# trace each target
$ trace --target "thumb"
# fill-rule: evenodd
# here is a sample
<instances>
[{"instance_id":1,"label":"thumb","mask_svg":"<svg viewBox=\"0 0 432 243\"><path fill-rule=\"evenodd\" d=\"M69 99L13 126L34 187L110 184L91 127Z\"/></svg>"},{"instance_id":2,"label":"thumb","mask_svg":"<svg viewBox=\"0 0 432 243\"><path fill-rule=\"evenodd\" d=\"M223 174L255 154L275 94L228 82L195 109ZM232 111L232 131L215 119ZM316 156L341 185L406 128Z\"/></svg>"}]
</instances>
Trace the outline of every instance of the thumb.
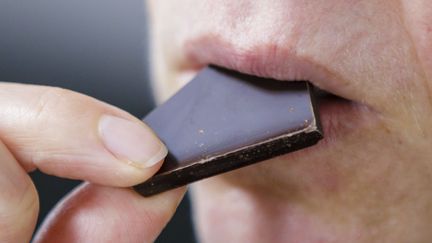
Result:
<instances>
[{"instance_id":1,"label":"thumb","mask_svg":"<svg viewBox=\"0 0 432 243\"><path fill-rule=\"evenodd\" d=\"M148 126L124 111L84 95L63 89L30 85L23 85L0 83L0 134L0 138L6 145L17 160L27 171L37 168L46 173L67 178L84 180L102 185L126 187L137 184L147 179L159 169L161 162L167 153L166 148Z\"/></svg>"}]
</instances>

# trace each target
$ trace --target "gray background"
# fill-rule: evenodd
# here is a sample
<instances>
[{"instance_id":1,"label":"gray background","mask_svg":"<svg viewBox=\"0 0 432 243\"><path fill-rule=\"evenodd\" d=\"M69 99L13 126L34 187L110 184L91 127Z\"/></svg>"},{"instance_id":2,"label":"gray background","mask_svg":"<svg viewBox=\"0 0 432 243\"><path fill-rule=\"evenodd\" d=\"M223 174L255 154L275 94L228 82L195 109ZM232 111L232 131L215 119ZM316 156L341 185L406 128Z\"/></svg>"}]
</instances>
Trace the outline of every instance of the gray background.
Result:
<instances>
[{"instance_id":1,"label":"gray background","mask_svg":"<svg viewBox=\"0 0 432 243\"><path fill-rule=\"evenodd\" d=\"M105 0L0 0L0 80L5 81L50 85L63 87L87 94L126 110L138 117L144 116L154 105L148 87L147 37L145 21L145 11L142 0L131 0L125 1ZM32 176L40 194L41 212L39 223L58 200L80 182L60 179L35 172ZM189 203L184 200L174 218L156 242L194 242L189 213Z\"/></svg>"}]
</instances>

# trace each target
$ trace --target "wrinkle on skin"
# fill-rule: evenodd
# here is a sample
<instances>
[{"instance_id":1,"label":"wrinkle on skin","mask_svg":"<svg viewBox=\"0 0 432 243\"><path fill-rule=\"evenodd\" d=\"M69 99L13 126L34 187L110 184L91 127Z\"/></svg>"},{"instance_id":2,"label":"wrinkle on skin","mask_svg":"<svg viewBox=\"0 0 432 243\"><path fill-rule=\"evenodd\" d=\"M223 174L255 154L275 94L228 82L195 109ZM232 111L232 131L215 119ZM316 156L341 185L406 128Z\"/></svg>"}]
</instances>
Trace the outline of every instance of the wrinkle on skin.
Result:
<instances>
[{"instance_id":1,"label":"wrinkle on skin","mask_svg":"<svg viewBox=\"0 0 432 243\"><path fill-rule=\"evenodd\" d=\"M432 127L431 83L432 79L432 4L428 0L382 1L367 0L303 2L289 0L261 1L227 1L180 0L169 4L154 0L151 5L157 5L155 15L154 56L167 55L162 70L155 75L157 89L163 101L181 86L167 76L198 69L210 63L257 75L284 80L288 77L311 80L315 85L356 102L357 109L344 109L338 105L339 112L322 109L326 138L316 146L204 181L193 186L193 201L200 238L205 242L237 241L306 242L430 242L431 236L432 212L430 186L432 182ZM168 46L173 53L162 52ZM176 8L175 14L167 8ZM310 72L299 72L301 68ZM275 240L274 235L282 236Z\"/></svg>"},{"instance_id":2,"label":"wrinkle on skin","mask_svg":"<svg viewBox=\"0 0 432 243\"><path fill-rule=\"evenodd\" d=\"M416 1L400 1L401 9L403 12L405 27L406 31L411 34L412 40L413 45L417 47L416 51L423 68L425 75L430 81L432 78L431 70L432 62L432 56L427 54L432 53L432 46L431 42L432 36L432 2L425 0L418 0Z\"/></svg>"},{"instance_id":3,"label":"wrinkle on skin","mask_svg":"<svg viewBox=\"0 0 432 243\"><path fill-rule=\"evenodd\" d=\"M415 50L416 57L421 67L421 75L424 87L428 94L427 105L432 106L432 89L431 85L428 81L432 80L432 76L430 75L432 64L432 58L428 54L432 53L432 3L425 1L400 1L401 8L400 6L403 18L403 23L408 37L409 35L412 45ZM417 117L422 111L413 106L412 108L415 117ZM419 118L417 118L416 122L423 135L427 136L426 132L421 129L419 122ZM412 99L414 99L414 94L410 93ZM409 28L413 26L418 26L418 28ZM428 4L428 7L423 6ZM417 20L419 23L415 24ZM419 51L420 49L426 51Z\"/></svg>"}]
</instances>

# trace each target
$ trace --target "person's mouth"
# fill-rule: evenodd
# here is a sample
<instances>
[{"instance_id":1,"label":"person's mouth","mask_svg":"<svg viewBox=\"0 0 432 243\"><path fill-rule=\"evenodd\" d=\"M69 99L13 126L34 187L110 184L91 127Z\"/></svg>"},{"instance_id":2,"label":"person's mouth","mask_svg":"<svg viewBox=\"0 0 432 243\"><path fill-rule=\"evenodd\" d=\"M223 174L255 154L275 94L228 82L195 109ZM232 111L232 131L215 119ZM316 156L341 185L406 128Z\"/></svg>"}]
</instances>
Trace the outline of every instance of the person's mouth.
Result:
<instances>
[{"instance_id":1,"label":"person's mouth","mask_svg":"<svg viewBox=\"0 0 432 243\"><path fill-rule=\"evenodd\" d=\"M339 75L333 72L326 66L314 61L313 57L301 57L296 50L285 50L279 47L269 46L247 49L253 51L245 51L234 47L226 43L213 38L202 38L194 41L187 42L185 46L186 55L193 63L192 68L197 70L209 64L212 64L233 70L252 75L284 81L291 81L306 80L310 82L318 88L317 97L322 125L324 132L324 138L322 144L326 144L337 141L342 136L346 136L367 126L376 122L378 117L376 112L367 100L363 99L362 90L355 90L359 88L351 84L349 80L341 79Z\"/></svg>"}]
</instances>

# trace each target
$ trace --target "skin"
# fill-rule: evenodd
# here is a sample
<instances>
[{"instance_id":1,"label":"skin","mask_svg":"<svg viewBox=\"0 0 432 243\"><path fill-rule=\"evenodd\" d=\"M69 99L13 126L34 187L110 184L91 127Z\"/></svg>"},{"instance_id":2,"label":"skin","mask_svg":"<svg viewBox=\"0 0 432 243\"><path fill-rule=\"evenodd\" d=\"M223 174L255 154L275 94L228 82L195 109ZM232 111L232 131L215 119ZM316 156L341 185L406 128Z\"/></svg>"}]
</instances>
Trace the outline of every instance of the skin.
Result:
<instances>
[{"instance_id":1,"label":"skin","mask_svg":"<svg viewBox=\"0 0 432 243\"><path fill-rule=\"evenodd\" d=\"M429 0L374 1L370 0L348 1L334 0L313 2L285 0L237 0L186 0L170 1L148 0L152 31L152 52L155 90L160 102L164 101L183 85L201 68L209 64L214 64L246 73L283 80L309 80L318 87L348 100L323 100L320 108L325 138L316 146L197 183L193 186L192 199L197 234L201 242L430 242L432 238L432 194L430 188L432 184L432 127L431 91L432 83L432 4Z\"/></svg>"},{"instance_id":2,"label":"skin","mask_svg":"<svg viewBox=\"0 0 432 243\"><path fill-rule=\"evenodd\" d=\"M432 43L432 4L429 0L403 1L350 1L332 0L309 3L303 1L277 0L273 1L185 0L170 1L150 0L149 6L153 42L154 88L160 102L168 98L201 68L210 63L247 73L284 80L306 79L325 90L348 100L322 100L320 110L326 139L316 146L197 183L192 189L195 222L199 239L203 242L430 242L432 238L430 227L432 223L431 191L432 177L431 127ZM130 159L118 150L137 156L138 152L156 148L160 142L150 136L126 146L113 140L106 143L100 124L107 115L115 117L108 124L117 124L118 118L129 121L127 126L142 131L149 129L138 120L125 112L86 96L57 88L0 83L0 242L28 242L33 232L38 210L37 191L26 172L36 169L58 176L88 181L59 203L36 235L34 242L127 242L152 242L172 215L185 189L168 192L151 198L143 198L127 188L149 178L160 167L162 160L151 166L143 166L144 161ZM119 127L115 133L123 134ZM130 149L135 145L140 149Z\"/></svg>"}]
</instances>

